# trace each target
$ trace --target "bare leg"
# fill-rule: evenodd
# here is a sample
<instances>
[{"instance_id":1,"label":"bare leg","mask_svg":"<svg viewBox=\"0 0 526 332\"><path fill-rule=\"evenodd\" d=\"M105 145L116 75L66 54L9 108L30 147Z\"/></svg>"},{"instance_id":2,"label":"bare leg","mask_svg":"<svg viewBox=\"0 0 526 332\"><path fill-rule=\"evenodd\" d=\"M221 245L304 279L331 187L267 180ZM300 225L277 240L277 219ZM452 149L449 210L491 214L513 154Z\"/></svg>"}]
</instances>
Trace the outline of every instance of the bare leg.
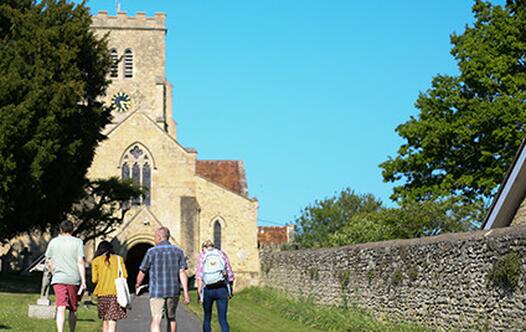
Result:
<instances>
[{"instance_id":1,"label":"bare leg","mask_svg":"<svg viewBox=\"0 0 526 332\"><path fill-rule=\"evenodd\" d=\"M161 332L161 324L162 316L152 316L152 318L150 326L150 332Z\"/></svg>"},{"instance_id":2,"label":"bare leg","mask_svg":"<svg viewBox=\"0 0 526 332\"><path fill-rule=\"evenodd\" d=\"M110 320L109 322L108 320L108 332L116 332L116 321L114 321Z\"/></svg>"},{"instance_id":3,"label":"bare leg","mask_svg":"<svg viewBox=\"0 0 526 332\"><path fill-rule=\"evenodd\" d=\"M65 313L66 307L64 306L59 306L58 308L57 306L56 319L57 330L58 332L62 332L64 331Z\"/></svg>"},{"instance_id":4,"label":"bare leg","mask_svg":"<svg viewBox=\"0 0 526 332\"><path fill-rule=\"evenodd\" d=\"M108 321L104 320L106 321L103 321L103 332L108 332Z\"/></svg>"},{"instance_id":5,"label":"bare leg","mask_svg":"<svg viewBox=\"0 0 526 332\"><path fill-rule=\"evenodd\" d=\"M70 311L69 314L69 322L70 332L75 332L76 323L77 319L77 313L75 312Z\"/></svg>"},{"instance_id":6,"label":"bare leg","mask_svg":"<svg viewBox=\"0 0 526 332\"><path fill-rule=\"evenodd\" d=\"M168 332L176 332L177 330L177 325L175 320L169 320L171 321L167 322L167 326L168 328L167 327Z\"/></svg>"}]
</instances>

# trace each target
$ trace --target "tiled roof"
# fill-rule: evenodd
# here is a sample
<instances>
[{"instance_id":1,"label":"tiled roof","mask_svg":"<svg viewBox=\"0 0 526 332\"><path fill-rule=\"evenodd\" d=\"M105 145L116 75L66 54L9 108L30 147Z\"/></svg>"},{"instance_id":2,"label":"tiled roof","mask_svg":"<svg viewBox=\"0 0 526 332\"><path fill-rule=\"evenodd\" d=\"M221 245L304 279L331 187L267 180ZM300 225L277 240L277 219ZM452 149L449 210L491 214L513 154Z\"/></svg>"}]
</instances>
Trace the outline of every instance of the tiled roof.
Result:
<instances>
[{"instance_id":1,"label":"tiled roof","mask_svg":"<svg viewBox=\"0 0 526 332\"><path fill-rule=\"evenodd\" d=\"M245 173L243 163L242 161L230 160L197 160L196 165L196 173L201 176L234 192L246 197L248 194Z\"/></svg>"},{"instance_id":2,"label":"tiled roof","mask_svg":"<svg viewBox=\"0 0 526 332\"><path fill-rule=\"evenodd\" d=\"M287 226L258 226L258 235L257 240L259 245L274 244L283 244L288 242L288 231L289 231Z\"/></svg>"}]
</instances>

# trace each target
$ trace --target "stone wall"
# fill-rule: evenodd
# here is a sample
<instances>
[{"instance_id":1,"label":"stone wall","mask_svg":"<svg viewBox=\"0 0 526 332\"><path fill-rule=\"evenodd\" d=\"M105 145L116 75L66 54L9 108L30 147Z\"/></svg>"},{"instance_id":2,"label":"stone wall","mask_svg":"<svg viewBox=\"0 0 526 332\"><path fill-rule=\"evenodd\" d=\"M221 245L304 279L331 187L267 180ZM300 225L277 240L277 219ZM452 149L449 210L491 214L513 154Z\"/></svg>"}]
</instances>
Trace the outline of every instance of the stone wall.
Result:
<instances>
[{"instance_id":1,"label":"stone wall","mask_svg":"<svg viewBox=\"0 0 526 332\"><path fill-rule=\"evenodd\" d=\"M524 271L526 271L526 226L516 226L509 228L444 235L418 239L381 242L326 249L275 252L262 254L262 284L279 289L294 297L308 297L319 303L334 305L350 305L365 309L380 319L411 322L444 330L526 331L526 292ZM489 281L489 274L502 256L517 252L521 258L518 284L513 291L504 289Z\"/></svg>"}]
</instances>

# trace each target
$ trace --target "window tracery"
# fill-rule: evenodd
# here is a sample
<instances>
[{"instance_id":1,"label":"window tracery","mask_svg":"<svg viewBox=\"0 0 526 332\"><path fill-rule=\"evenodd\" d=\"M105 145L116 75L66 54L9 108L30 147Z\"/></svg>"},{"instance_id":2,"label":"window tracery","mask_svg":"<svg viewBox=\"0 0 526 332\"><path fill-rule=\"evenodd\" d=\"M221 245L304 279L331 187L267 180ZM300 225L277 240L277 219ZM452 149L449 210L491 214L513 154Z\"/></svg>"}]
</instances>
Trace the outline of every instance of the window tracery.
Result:
<instances>
[{"instance_id":1,"label":"window tracery","mask_svg":"<svg viewBox=\"0 0 526 332\"><path fill-rule=\"evenodd\" d=\"M134 144L126 153L123 158L123 161L121 167L121 177L124 179L131 179L135 185L136 184L142 187L144 191L144 196L133 197L131 200L131 205L139 205L144 204L149 207L151 203L151 172L150 159L144 149L139 146L139 144Z\"/></svg>"}]
</instances>

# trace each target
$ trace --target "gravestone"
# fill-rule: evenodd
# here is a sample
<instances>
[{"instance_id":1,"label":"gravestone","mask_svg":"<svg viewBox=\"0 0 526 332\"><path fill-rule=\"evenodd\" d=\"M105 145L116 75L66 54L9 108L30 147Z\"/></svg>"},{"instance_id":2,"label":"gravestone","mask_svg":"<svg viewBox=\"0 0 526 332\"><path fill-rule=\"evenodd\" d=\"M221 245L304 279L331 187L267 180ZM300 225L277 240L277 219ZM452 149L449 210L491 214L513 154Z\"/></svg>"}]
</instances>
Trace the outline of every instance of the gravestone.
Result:
<instances>
[{"instance_id":1,"label":"gravestone","mask_svg":"<svg viewBox=\"0 0 526 332\"><path fill-rule=\"evenodd\" d=\"M54 319L55 317L56 309L54 305L51 305L49 298L49 291L51 284L51 274L49 272L45 263L45 257L42 257L41 261L30 270L30 272L37 271L42 271L43 273L41 290L40 297L37 301L37 304L33 304L29 305L28 316L32 318L45 319Z\"/></svg>"}]
</instances>

